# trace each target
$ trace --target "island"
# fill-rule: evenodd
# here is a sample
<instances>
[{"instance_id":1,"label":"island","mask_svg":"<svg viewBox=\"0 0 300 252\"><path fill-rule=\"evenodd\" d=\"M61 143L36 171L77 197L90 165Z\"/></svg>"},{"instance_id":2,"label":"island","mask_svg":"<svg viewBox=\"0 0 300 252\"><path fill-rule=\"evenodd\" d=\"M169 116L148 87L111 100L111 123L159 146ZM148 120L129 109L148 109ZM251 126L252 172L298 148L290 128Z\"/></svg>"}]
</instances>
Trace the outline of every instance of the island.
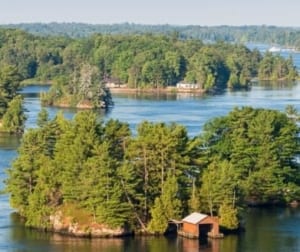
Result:
<instances>
[{"instance_id":1,"label":"island","mask_svg":"<svg viewBox=\"0 0 300 252\"><path fill-rule=\"evenodd\" d=\"M113 104L108 84L124 85L133 90L169 90L176 93L176 87L211 93L226 89L248 89L254 77L263 80L296 80L298 74L291 57L285 58L270 52L262 54L257 50L250 50L244 45L219 42L206 44L196 39L181 39L177 36L147 34L111 35L95 34L86 38L54 37L43 37L12 29L0 29L0 93L0 132L23 133L25 120L22 97L17 94L21 84L37 81L52 82L49 91L41 94L42 105L93 109L78 112L73 120L67 120L60 112L51 120L44 108L38 116L38 128L25 130L17 157L9 168L5 191L9 194L11 205L25 221L26 226L78 236L93 237L112 237L136 234L163 234L169 231L169 220L179 220L192 213L202 213L196 224L201 222L203 217L220 224L222 231L233 231L241 228L243 210L249 205L256 206L298 203L300 196L299 163L297 157L299 150L298 112L290 105L285 112L250 107L234 108L228 115L216 118L206 123L202 134L190 139L185 127L175 123L168 125L164 123L141 122L133 135L127 123L116 120L100 121L96 109L105 109Z\"/></svg>"},{"instance_id":2,"label":"island","mask_svg":"<svg viewBox=\"0 0 300 252\"><path fill-rule=\"evenodd\" d=\"M6 182L6 191L10 196L10 203L24 219L27 226L76 236L95 237L111 237L138 234L161 234L168 232L169 220L179 220L193 212L202 213L197 223L208 216L220 224L221 231L232 231L241 228L242 214L248 206L287 205L292 202L300 202L299 164L296 158L299 148L299 127L297 123L298 115L293 106L288 106L286 112L249 107L235 108L227 115L215 118L207 122L202 133L196 137L190 138L185 127L178 124L153 123L145 121L140 123L135 134L131 132L127 123L112 119L104 123L98 120L96 112L90 111L79 111L73 120L66 120L61 112L50 120L44 108L39 115L37 128L27 130L18 151L18 155L8 170L8 176Z\"/></svg>"},{"instance_id":3,"label":"island","mask_svg":"<svg viewBox=\"0 0 300 252\"><path fill-rule=\"evenodd\" d=\"M201 40L188 38L183 39L176 33L167 35L149 34L133 34L121 35L93 34L87 37L79 38L72 38L65 36L38 36L20 30L0 28L0 65L16 68L16 74L24 85L31 83L51 83L51 87L48 93L41 95L42 103L46 106L53 106L83 108L106 108L113 105L108 85L127 87L126 90L169 92L185 92L188 88L194 92L203 93L207 92L214 93L228 88L232 89L247 88L251 87L253 79L268 80L294 80L298 78L298 73L291 57L284 58L278 54L269 52L262 54L257 49L251 50L244 45L220 41L213 43L205 43Z\"/></svg>"}]
</instances>

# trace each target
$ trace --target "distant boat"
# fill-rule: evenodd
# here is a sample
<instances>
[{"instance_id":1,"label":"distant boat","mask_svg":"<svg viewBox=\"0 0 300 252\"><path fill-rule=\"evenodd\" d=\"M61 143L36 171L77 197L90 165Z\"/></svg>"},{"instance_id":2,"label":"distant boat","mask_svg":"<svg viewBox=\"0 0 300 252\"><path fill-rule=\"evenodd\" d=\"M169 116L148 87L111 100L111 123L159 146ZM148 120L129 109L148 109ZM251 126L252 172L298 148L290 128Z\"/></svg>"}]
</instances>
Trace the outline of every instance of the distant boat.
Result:
<instances>
[{"instance_id":1,"label":"distant boat","mask_svg":"<svg viewBox=\"0 0 300 252\"><path fill-rule=\"evenodd\" d=\"M267 51L272 52L280 52L281 50L281 48L273 46L274 47L269 48L269 50Z\"/></svg>"}]
</instances>

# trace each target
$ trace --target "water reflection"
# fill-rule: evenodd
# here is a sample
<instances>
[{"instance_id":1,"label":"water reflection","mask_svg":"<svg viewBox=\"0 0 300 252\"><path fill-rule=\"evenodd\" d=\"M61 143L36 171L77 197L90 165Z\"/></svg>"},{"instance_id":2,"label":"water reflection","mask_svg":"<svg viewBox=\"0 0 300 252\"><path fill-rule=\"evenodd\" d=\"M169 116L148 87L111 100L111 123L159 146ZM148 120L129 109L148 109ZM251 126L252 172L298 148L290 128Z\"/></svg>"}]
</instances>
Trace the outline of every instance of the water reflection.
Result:
<instances>
[{"instance_id":1,"label":"water reflection","mask_svg":"<svg viewBox=\"0 0 300 252\"><path fill-rule=\"evenodd\" d=\"M219 251L233 252L238 251L240 251L236 248L238 248L239 236L243 235L241 234L236 234L232 235L226 235L225 238L220 241L220 244Z\"/></svg>"},{"instance_id":2,"label":"water reflection","mask_svg":"<svg viewBox=\"0 0 300 252\"><path fill-rule=\"evenodd\" d=\"M241 249L249 251L299 251L300 245L300 220L299 216L300 212L300 208L273 208L263 209L251 208L248 209L246 227L246 232L240 237L238 249Z\"/></svg>"},{"instance_id":3,"label":"water reflection","mask_svg":"<svg viewBox=\"0 0 300 252\"><path fill-rule=\"evenodd\" d=\"M259 82L259 86L261 87L265 90L276 90L281 89L290 90L294 88L297 84L297 81L291 81L283 80L281 81L261 81ZM256 85L257 87L257 84Z\"/></svg>"},{"instance_id":4,"label":"water reflection","mask_svg":"<svg viewBox=\"0 0 300 252\"><path fill-rule=\"evenodd\" d=\"M22 221L17 214L13 213L10 217L11 219L10 238L12 242L18 249L17 251L46 252L55 251L76 251L80 252L91 251L96 251L117 252L121 251L124 247L125 239L87 239L65 236L51 233L47 233L43 231L39 231L34 229L25 228Z\"/></svg>"},{"instance_id":5,"label":"water reflection","mask_svg":"<svg viewBox=\"0 0 300 252\"><path fill-rule=\"evenodd\" d=\"M19 146L20 142L20 137L21 136L12 134L0 132L0 149L9 150L14 150Z\"/></svg>"},{"instance_id":6,"label":"water reflection","mask_svg":"<svg viewBox=\"0 0 300 252\"><path fill-rule=\"evenodd\" d=\"M17 214L14 213L10 215L10 236L11 244L14 244L15 251L47 252L58 251L74 251L78 252L93 251L118 252L123 251L135 251L158 252L164 252L168 251L177 252L185 251L192 252L204 251L215 252L224 251L221 249L230 249L225 251L235 251L233 246L228 246L228 245L221 247L222 243L222 240L212 239L197 240L174 236L162 237L145 237L143 236L129 237L122 239L90 239L65 236L59 234L47 233L42 231L38 231L33 229L25 228L22 221Z\"/></svg>"},{"instance_id":7,"label":"water reflection","mask_svg":"<svg viewBox=\"0 0 300 252\"><path fill-rule=\"evenodd\" d=\"M170 93L162 92L143 92L145 93L138 92L135 92L131 93L117 93L113 94L113 97L123 98L130 99L134 99L150 101L174 101L182 99L197 97L206 97L207 95L208 94L196 93L184 93L168 92Z\"/></svg>"}]
</instances>

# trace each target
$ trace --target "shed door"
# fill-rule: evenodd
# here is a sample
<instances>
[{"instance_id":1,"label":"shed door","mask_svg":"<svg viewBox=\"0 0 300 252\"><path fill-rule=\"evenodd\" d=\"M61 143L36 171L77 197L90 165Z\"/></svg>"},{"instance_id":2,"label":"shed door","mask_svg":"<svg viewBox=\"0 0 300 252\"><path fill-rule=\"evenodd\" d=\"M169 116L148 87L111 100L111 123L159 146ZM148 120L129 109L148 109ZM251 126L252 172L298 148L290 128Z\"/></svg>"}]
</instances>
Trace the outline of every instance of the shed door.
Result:
<instances>
[{"instance_id":1,"label":"shed door","mask_svg":"<svg viewBox=\"0 0 300 252\"><path fill-rule=\"evenodd\" d=\"M212 224L199 224L199 233L200 237L207 237L208 232L210 232L212 228Z\"/></svg>"}]
</instances>

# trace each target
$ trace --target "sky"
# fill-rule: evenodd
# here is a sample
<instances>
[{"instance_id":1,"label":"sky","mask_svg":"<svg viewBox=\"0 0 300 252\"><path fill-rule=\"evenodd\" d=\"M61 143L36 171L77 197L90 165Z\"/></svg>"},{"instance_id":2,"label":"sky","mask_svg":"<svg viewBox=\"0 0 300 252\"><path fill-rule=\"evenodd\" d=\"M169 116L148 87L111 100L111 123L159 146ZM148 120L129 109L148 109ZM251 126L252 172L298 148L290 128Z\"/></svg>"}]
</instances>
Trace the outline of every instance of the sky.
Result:
<instances>
[{"instance_id":1,"label":"sky","mask_svg":"<svg viewBox=\"0 0 300 252\"><path fill-rule=\"evenodd\" d=\"M41 22L45 23L54 22L79 22L97 24L108 24L130 22L128 23L147 24L197 25L207 26L220 25L264 25L291 26L300 27L300 0L0 0L0 24Z\"/></svg>"}]
</instances>

